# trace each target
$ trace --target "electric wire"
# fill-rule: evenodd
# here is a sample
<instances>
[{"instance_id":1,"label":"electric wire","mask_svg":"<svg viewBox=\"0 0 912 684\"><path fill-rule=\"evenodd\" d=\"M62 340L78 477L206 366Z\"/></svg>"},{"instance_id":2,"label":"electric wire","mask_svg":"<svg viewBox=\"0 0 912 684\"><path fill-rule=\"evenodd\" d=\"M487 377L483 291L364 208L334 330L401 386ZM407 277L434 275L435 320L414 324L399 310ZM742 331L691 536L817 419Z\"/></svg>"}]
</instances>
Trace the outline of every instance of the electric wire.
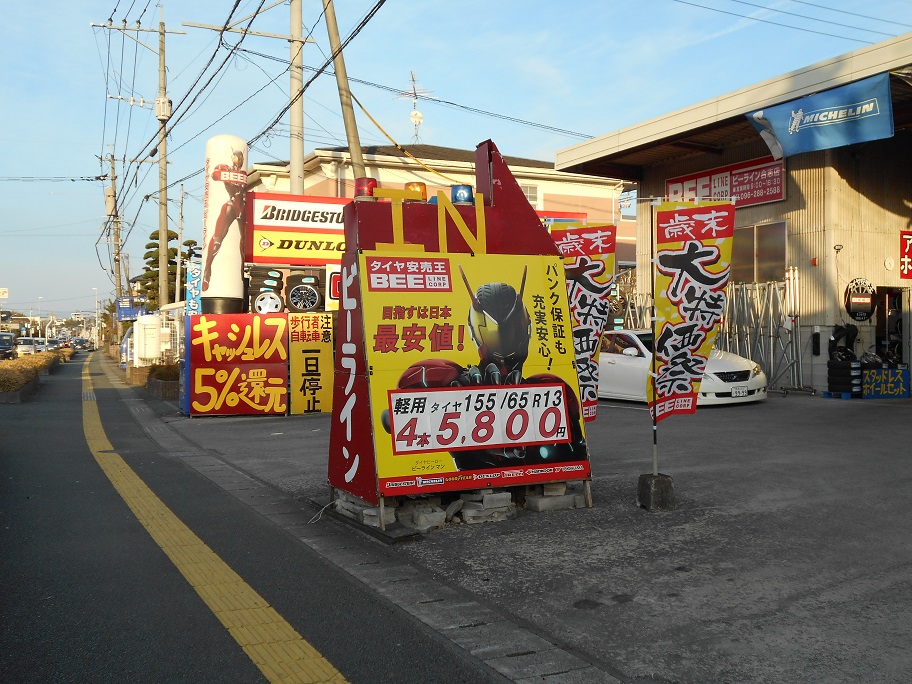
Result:
<instances>
[{"instance_id":1,"label":"electric wire","mask_svg":"<svg viewBox=\"0 0 912 684\"><path fill-rule=\"evenodd\" d=\"M881 35L889 37L895 37L895 34L888 33L871 29L862 28L856 25L845 24L817 18L809 17L805 15L749 2L745 0L729 0L737 3L769 11L796 17L803 19L807 19L844 28L856 29Z\"/></svg>"},{"instance_id":2,"label":"electric wire","mask_svg":"<svg viewBox=\"0 0 912 684\"><path fill-rule=\"evenodd\" d=\"M672 0L675 2L686 5L737 17L751 21L783 27L823 36L841 39L870 45L874 42L865 40L818 31L806 28L797 27L792 25L763 19L703 5L685 0Z\"/></svg>"},{"instance_id":3,"label":"electric wire","mask_svg":"<svg viewBox=\"0 0 912 684\"><path fill-rule=\"evenodd\" d=\"M447 180L452 184L458 184L458 181L437 171L412 155L391 137L364 107L353 94L350 94L352 98L370 120L395 147L407 157L419 164L422 168Z\"/></svg>"},{"instance_id":4,"label":"electric wire","mask_svg":"<svg viewBox=\"0 0 912 684\"><path fill-rule=\"evenodd\" d=\"M793 2L799 4L806 5L839 13L880 22L892 24L908 28L912 28L912 25L900 22L890 19L885 19L834 8L828 6L810 2L803 0L790 0Z\"/></svg>"}]
</instances>

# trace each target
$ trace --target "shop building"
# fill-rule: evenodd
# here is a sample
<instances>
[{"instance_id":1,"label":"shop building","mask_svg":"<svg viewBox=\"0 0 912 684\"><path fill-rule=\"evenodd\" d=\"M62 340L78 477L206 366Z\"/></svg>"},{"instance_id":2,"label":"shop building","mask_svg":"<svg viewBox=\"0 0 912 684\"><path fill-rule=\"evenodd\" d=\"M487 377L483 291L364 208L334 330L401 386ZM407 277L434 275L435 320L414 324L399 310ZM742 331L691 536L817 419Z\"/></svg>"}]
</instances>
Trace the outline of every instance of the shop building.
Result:
<instances>
[{"instance_id":1,"label":"shop building","mask_svg":"<svg viewBox=\"0 0 912 684\"><path fill-rule=\"evenodd\" d=\"M616 178L637 183L637 272L650 273L656 203L666 200L733 200L737 211L729 302L720 344L764 364L774 390L779 387L826 391L831 348L849 345L857 357L875 354L884 361L909 364L912 269L912 232L912 173L912 32L558 151L555 168L569 173ZM796 149L791 145L802 127L833 128L825 125L853 117L866 127L876 112L891 128L868 139L841 141L836 146ZM832 104L872 80L886 87L885 94ZM650 278L639 277L636 295L648 302ZM786 115L785 126L769 126L773 112ZM839 337L844 329L858 329L854 340Z\"/></svg>"},{"instance_id":2,"label":"shop building","mask_svg":"<svg viewBox=\"0 0 912 684\"><path fill-rule=\"evenodd\" d=\"M612 177L556 172L552 162L505 156L506 161L529 201L542 217L554 220L573 220L584 218L587 223L609 223L617 225L617 257L620 263L632 265L635 258L636 227L634 222L621 216L619 204L621 195L634 185ZM402 188L408 183L418 182L426 184L428 197L434 197L439 189L449 195L451 185L475 185L475 151L420 144L401 149L395 146L364 146L362 152L367 176L376 179L381 187ZM348 147L314 149L304 160L304 194L308 196L343 198L354 198L355 180ZM248 174L248 190L252 192L275 193L289 193L289 165L287 161L253 163Z\"/></svg>"}]
</instances>

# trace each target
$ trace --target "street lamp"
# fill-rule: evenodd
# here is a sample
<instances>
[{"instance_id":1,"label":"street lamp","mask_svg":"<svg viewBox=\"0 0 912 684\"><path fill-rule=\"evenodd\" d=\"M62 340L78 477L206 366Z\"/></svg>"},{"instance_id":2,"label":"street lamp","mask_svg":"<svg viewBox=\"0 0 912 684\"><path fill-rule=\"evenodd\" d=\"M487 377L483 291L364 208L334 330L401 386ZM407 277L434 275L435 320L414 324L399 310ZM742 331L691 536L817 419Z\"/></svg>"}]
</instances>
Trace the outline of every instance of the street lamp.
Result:
<instances>
[{"instance_id":1,"label":"street lamp","mask_svg":"<svg viewBox=\"0 0 912 684\"><path fill-rule=\"evenodd\" d=\"M41 304L42 296L38 296L38 322L37 324L38 334L40 337L41 331Z\"/></svg>"}]
</instances>

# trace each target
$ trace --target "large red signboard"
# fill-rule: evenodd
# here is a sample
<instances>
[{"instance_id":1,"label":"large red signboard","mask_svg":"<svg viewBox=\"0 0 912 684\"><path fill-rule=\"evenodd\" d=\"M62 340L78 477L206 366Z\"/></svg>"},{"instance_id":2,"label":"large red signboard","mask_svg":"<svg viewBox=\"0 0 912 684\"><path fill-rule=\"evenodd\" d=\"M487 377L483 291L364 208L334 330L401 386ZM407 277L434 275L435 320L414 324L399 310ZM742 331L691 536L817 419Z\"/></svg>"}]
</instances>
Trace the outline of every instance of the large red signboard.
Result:
<instances>
[{"instance_id":1,"label":"large red signboard","mask_svg":"<svg viewBox=\"0 0 912 684\"><path fill-rule=\"evenodd\" d=\"M476 151L477 189L475 206L454 205L440 192L437 205L417 201L407 191L379 190L390 202L354 202L345 209L345 254L342 262L329 468L330 485L375 504L382 497L588 478L590 472L574 353L573 334L562 262L556 246L491 142L486 142Z\"/></svg>"},{"instance_id":2,"label":"large red signboard","mask_svg":"<svg viewBox=\"0 0 912 684\"><path fill-rule=\"evenodd\" d=\"M765 157L666 180L666 197L669 202L718 200L723 201L733 201L738 208L754 205L784 200L786 187L784 161Z\"/></svg>"},{"instance_id":3,"label":"large red signboard","mask_svg":"<svg viewBox=\"0 0 912 684\"><path fill-rule=\"evenodd\" d=\"M899 265L900 275L900 279L912 279L912 231L900 231Z\"/></svg>"},{"instance_id":4,"label":"large red signboard","mask_svg":"<svg viewBox=\"0 0 912 684\"><path fill-rule=\"evenodd\" d=\"M210 315L202 314L189 317L187 347L191 372L188 381L190 415L253 414L285 414L288 407L288 315L228 314Z\"/></svg>"}]
</instances>

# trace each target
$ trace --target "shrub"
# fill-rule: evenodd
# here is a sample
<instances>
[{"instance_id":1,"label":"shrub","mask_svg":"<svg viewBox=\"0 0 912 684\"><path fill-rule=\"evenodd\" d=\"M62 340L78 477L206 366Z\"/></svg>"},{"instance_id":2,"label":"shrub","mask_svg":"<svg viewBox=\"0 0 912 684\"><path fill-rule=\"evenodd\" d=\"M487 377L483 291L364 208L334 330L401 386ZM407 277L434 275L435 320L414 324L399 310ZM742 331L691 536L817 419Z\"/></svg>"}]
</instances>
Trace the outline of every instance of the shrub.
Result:
<instances>
[{"instance_id":1,"label":"shrub","mask_svg":"<svg viewBox=\"0 0 912 684\"><path fill-rule=\"evenodd\" d=\"M153 364L149 370L148 378L163 381L178 381L180 377L180 369L179 364L167 364L157 365Z\"/></svg>"},{"instance_id":2,"label":"shrub","mask_svg":"<svg viewBox=\"0 0 912 684\"><path fill-rule=\"evenodd\" d=\"M18 391L31 381L35 379L39 373L40 365L30 361L31 356L5 361L0 364L0 392L13 392Z\"/></svg>"}]
</instances>

